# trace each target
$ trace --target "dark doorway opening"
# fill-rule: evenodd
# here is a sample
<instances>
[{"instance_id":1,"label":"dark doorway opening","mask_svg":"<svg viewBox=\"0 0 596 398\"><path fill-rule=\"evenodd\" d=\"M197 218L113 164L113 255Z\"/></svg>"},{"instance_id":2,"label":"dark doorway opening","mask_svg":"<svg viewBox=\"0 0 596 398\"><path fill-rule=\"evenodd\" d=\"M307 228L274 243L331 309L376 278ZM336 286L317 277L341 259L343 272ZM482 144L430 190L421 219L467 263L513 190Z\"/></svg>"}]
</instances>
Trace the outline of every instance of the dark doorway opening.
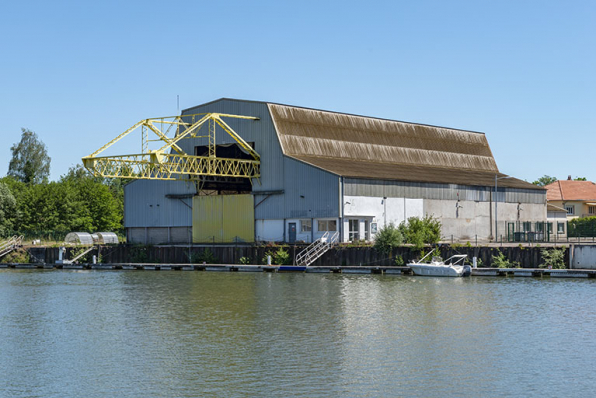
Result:
<instances>
[{"instance_id":1,"label":"dark doorway opening","mask_svg":"<svg viewBox=\"0 0 596 398\"><path fill-rule=\"evenodd\" d=\"M201 176L198 181L198 187L199 195L243 194L252 192L252 185L250 179L246 178L232 177ZM215 157L220 158L250 160L255 159L235 142L230 144L224 144L216 145L215 152ZM209 148L206 144L202 146L195 146L195 156L209 157ZM254 149L254 142L249 143L249 145Z\"/></svg>"}]
</instances>

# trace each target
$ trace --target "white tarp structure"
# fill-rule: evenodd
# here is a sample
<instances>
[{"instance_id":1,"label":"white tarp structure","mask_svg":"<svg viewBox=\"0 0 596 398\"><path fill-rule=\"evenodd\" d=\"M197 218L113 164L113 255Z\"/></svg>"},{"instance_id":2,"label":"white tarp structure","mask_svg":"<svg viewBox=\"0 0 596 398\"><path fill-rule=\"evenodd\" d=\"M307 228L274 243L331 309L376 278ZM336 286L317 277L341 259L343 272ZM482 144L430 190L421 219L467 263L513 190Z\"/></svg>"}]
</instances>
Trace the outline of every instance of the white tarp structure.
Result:
<instances>
[{"instance_id":1,"label":"white tarp structure","mask_svg":"<svg viewBox=\"0 0 596 398\"><path fill-rule=\"evenodd\" d=\"M91 234L84 232L72 232L66 235L65 242L66 243L81 245L111 244L119 244L118 236L112 232L99 232Z\"/></svg>"},{"instance_id":2,"label":"white tarp structure","mask_svg":"<svg viewBox=\"0 0 596 398\"><path fill-rule=\"evenodd\" d=\"M93 238L91 234L84 232L72 232L68 234L67 234L65 238L65 242L68 243L84 245L92 245L95 243Z\"/></svg>"},{"instance_id":3,"label":"white tarp structure","mask_svg":"<svg viewBox=\"0 0 596 398\"><path fill-rule=\"evenodd\" d=\"M99 239L98 243L105 244L118 244L119 242L118 237L115 233L111 232L97 232L96 235L98 235Z\"/></svg>"}]
</instances>

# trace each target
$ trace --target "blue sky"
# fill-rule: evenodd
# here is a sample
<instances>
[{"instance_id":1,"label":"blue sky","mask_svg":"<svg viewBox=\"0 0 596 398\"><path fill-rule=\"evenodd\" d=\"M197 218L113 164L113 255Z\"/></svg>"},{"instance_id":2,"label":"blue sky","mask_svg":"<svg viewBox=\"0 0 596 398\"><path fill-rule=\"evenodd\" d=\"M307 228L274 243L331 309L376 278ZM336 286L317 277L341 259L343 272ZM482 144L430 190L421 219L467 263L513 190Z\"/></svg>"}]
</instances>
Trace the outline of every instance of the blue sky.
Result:
<instances>
[{"instance_id":1,"label":"blue sky","mask_svg":"<svg viewBox=\"0 0 596 398\"><path fill-rule=\"evenodd\" d=\"M596 1L400 1L378 2L328 1L230 1L226 2L176 1L148 1L56 2L25 1L0 1L0 139L0 175L7 173L11 146L20 140L21 126L35 131L46 145L52 160L51 179L58 179L68 168L141 119L178 114L176 98L179 94L181 110L222 97L259 100L485 132L501 172L531 181L545 174L563 179L570 175L596 180L596 169L592 166L596 128ZM141 143L122 146L121 153L138 152Z\"/></svg>"}]
</instances>

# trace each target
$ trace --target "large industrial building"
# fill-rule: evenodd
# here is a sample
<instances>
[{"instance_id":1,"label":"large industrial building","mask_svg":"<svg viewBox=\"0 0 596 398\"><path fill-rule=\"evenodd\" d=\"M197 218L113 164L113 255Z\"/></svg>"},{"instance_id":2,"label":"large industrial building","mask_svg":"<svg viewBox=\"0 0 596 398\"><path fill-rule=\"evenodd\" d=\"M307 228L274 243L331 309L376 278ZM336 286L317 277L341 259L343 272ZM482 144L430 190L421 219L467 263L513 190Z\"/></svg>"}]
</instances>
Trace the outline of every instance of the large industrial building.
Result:
<instances>
[{"instance_id":1,"label":"large industrial building","mask_svg":"<svg viewBox=\"0 0 596 398\"><path fill-rule=\"evenodd\" d=\"M266 241L285 242L312 242L327 232L338 232L341 241L373 240L376 232L389 223L398 224L411 217L435 216L442 222L442 234L445 239L486 241L506 234L509 223L536 225L546 221L546 190L526 182L500 174L484 133L347 114L264 102L229 99L224 98L184 110L182 118L211 113L249 116L257 119L222 118L253 150L247 150L223 130L206 135L194 134L176 143L188 155L203 156L213 147L212 156L231 159L251 159L251 152L259 154L259 178L246 178L205 176L197 180L179 181L137 180L125 186L125 225L128 241L151 244L180 243L221 243Z\"/></svg>"}]
</instances>

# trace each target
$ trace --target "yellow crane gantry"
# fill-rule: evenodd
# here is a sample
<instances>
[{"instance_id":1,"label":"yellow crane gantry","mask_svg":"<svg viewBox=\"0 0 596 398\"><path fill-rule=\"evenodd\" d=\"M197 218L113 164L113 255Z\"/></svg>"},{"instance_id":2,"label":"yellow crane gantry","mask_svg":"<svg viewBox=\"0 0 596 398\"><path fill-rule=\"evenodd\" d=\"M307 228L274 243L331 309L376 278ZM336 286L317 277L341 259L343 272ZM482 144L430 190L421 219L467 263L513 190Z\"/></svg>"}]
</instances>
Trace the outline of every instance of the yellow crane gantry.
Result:
<instances>
[{"instance_id":1,"label":"yellow crane gantry","mask_svg":"<svg viewBox=\"0 0 596 398\"><path fill-rule=\"evenodd\" d=\"M260 155L235 132L222 118L230 118L259 120L255 117L216 113L206 113L147 119L140 121L91 154L82 158L84 167L95 176L111 178L142 179L173 180L198 180L203 176L249 178L260 178ZM243 150L250 154L253 159L216 158L216 126L219 126L233 138ZM140 127L142 134L141 153L111 156L97 156L105 150ZM185 153L177 143L184 138L208 138L208 156L195 156ZM158 150L149 150L149 141L160 141L166 143ZM209 128L208 135L198 135L201 128L207 124ZM155 140L149 140L149 130L159 137ZM176 135L172 138L168 137L174 127Z\"/></svg>"}]
</instances>

